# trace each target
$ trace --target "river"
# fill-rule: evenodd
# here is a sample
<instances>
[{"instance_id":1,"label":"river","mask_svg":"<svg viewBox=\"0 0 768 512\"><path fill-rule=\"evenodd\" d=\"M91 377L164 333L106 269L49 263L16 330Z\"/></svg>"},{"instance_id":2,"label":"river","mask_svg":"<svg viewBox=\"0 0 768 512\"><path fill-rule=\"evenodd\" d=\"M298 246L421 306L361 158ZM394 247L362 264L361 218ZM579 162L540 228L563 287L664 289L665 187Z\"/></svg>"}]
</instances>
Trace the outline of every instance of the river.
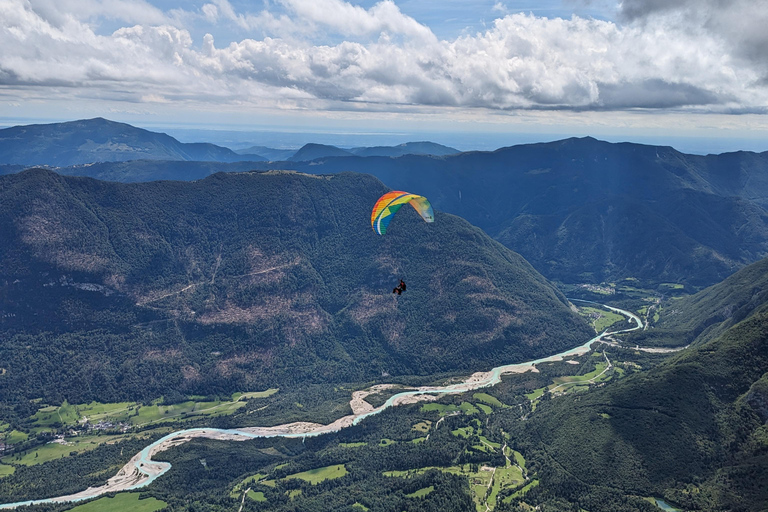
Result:
<instances>
[{"instance_id":1,"label":"river","mask_svg":"<svg viewBox=\"0 0 768 512\"><path fill-rule=\"evenodd\" d=\"M103 486L90 488L75 494L51 498L4 504L0 504L0 509L9 509L34 504L72 502L87 500L112 492L130 491L147 486L171 469L171 464L152 460L153 455L198 437L222 440L241 441L255 438L274 437L301 438L336 432L343 428L357 424L361 421L390 407L420 401L433 400L444 394L462 393L499 384L503 374L537 371L534 366L540 363L561 360L566 357L583 354L590 350L590 345L605 336L640 329L643 324L640 318L628 311L592 302L628 317L628 323L635 323L634 327L611 332L605 331L579 346L554 355L531 361L501 366L486 372L477 372L461 383L442 386L425 386L395 394L379 407L363 412L357 412L339 419L328 425L304 422L293 423L271 427L250 427L235 429L193 428L173 432L154 442L135 455L122 469ZM574 299L569 300L581 302L591 302Z\"/></svg>"}]
</instances>

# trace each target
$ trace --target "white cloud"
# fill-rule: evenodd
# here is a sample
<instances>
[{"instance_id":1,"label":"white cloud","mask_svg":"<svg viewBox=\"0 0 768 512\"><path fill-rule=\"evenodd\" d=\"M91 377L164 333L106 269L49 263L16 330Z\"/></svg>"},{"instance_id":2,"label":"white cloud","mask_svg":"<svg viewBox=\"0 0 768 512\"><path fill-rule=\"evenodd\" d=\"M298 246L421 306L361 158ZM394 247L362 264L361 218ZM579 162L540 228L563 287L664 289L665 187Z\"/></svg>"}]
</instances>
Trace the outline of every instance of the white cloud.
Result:
<instances>
[{"instance_id":1,"label":"white cloud","mask_svg":"<svg viewBox=\"0 0 768 512\"><path fill-rule=\"evenodd\" d=\"M516 13L497 19L487 31L442 42L425 26L403 14L392 0L383 0L367 10L340 0L280 0L286 12L238 13L227 0L212 0L195 13L177 11L165 14L143 1L97 0L0 0L0 45L17 51L0 53L0 83L21 97L44 86L58 95L87 96L150 103L182 101L191 104L278 105L284 108L406 110L421 106L498 109L630 109L759 110L768 103L768 84L765 80L764 54L756 51L767 36L750 22L737 34L737 19L765 20L766 10L750 14L744 0L731 0L731 7L742 6L742 12L716 12L717 0L703 0L711 4L700 25L688 23L678 10L662 8L649 0L623 3L627 24L580 18L551 19ZM210 34L197 43L182 24L196 17L209 23L230 23L254 35L219 48ZM127 24L110 35L98 35L91 23L108 12ZM312 42L318 33L341 35L345 40L324 45Z\"/></svg>"},{"instance_id":2,"label":"white cloud","mask_svg":"<svg viewBox=\"0 0 768 512\"><path fill-rule=\"evenodd\" d=\"M65 25L68 20L76 20L84 22L91 21L101 18L123 21L127 23L156 24L168 23L168 19L162 11L143 0L27 0L29 7L43 19L55 26L59 27Z\"/></svg>"}]
</instances>

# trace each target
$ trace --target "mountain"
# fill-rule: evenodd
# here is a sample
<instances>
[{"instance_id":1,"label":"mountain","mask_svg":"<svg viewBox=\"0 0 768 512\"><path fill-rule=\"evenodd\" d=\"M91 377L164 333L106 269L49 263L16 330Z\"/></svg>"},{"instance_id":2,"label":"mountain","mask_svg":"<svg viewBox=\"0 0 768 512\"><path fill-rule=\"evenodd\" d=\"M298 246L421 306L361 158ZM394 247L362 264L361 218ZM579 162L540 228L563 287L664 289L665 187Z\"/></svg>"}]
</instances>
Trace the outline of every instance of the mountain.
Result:
<instances>
[{"instance_id":1,"label":"mountain","mask_svg":"<svg viewBox=\"0 0 768 512\"><path fill-rule=\"evenodd\" d=\"M385 236L374 235L369 222L371 205L387 188L370 175L311 176L288 172L219 173L195 182L112 183L64 176L38 169L0 177L0 344L4 369L0 391L5 400L39 397L81 403L95 400L152 399L169 392L206 395L314 382L358 382L382 377L472 370L549 354L589 339L592 330L570 310L564 297L524 260L460 218L437 211L435 223L426 224L411 208L400 211ZM396 297L391 291L401 277L408 283L407 293Z\"/></svg>"},{"instance_id":2,"label":"mountain","mask_svg":"<svg viewBox=\"0 0 768 512\"><path fill-rule=\"evenodd\" d=\"M435 143L426 141L419 142L409 142L394 146L379 146L354 148L349 151L356 156L379 156L396 157L408 154L413 154L442 156L461 153L460 151L450 147Z\"/></svg>"},{"instance_id":3,"label":"mountain","mask_svg":"<svg viewBox=\"0 0 768 512\"><path fill-rule=\"evenodd\" d=\"M768 499L768 311L768 260L763 260L741 270L725 281L665 308L671 315L667 326L698 330L691 347L650 371L636 373L575 400L557 399L542 404L521 432L531 450L545 450L549 470L540 485L539 504L558 496L574 502L586 487L620 489L629 494L644 496L661 496L686 510L764 510ZM621 352L609 350L611 357L621 357Z\"/></svg>"},{"instance_id":4,"label":"mountain","mask_svg":"<svg viewBox=\"0 0 768 512\"><path fill-rule=\"evenodd\" d=\"M198 179L216 171L268 170L291 169L311 174L332 174L346 171L371 173L391 188L413 191L427 196L437 209L463 217L512 250L517 251L548 278L568 283L613 281L633 277L647 283L682 282L696 289L710 285L768 254L768 153L739 152L704 156L683 154L669 147L609 143L586 137L546 143L514 146L491 152L468 152L448 155L358 156L332 146L309 144L290 157L290 162L254 162L249 165L206 165L175 162L149 164L138 162L63 167L57 170L64 174L83 175L116 181L147 181L161 179ZM128 134L145 131L100 120ZM413 151L431 143L410 143L402 146ZM116 154L138 159L135 153ZM14 168L5 167L0 172L12 172ZM287 156L272 154L270 160ZM60 154L66 149L62 138ZM89 139L81 134L78 140Z\"/></svg>"},{"instance_id":5,"label":"mountain","mask_svg":"<svg viewBox=\"0 0 768 512\"><path fill-rule=\"evenodd\" d=\"M289 149L288 150L271 148L263 146L253 146L245 149L235 150L236 153L242 155L255 154L260 155L270 161L285 161L295 154L297 150Z\"/></svg>"},{"instance_id":6,"label":"mountain","mask_svg":"<svg viewBox=\"0 0 768 512\"><path fill-rule=\"evenodd\" d=\"M58 168L54 170L60 174L74 176L85 176L105 181L131 183L165 180L190 181L198 180L219 172L245 172L253 170L255 164L251 161L235 162L194 161L137 160L122 162L103 162ZM20 170L17 166L16 173ZM0 168L0 174L4 173Z\"/></svg>"},{"instance_id":7,"label":"mountain","mask_svg":"<svg viewBox=\"0 0 768 512\"><path fill-rule=\"evenodd\" d=\"M276 149L263 146L254 146L236 151L239 155L258 154L271 161L305 161L332 156L379 156L396 157L408 154L434 155L439 156L460 153L456 149L432 142L423 141L421 142L409 142L394 146L359 147L345 150L332 146L317 144L308 144L298 151ZM292 157L298 154L296 158Z\"/></svg>"},{"instance_id":8,"label":"mountain","mask_svg":"<svg viewBox=\"0 0 768 512\"><path fill-rule=\"evenodd\" d=\"M214 161L231 162L246 160L265 160L257 155L241 156L226 148L206 143L182 143L165 134L152 132L101 118L53 124L18 126L0 130L0 164L44 165L61 167L105 161L150 160Z\"/></svg>"},{"instance_id":9,"label":"mountain","mask_svg":"<svg viewBox=\"0 0 768 512\"><path fill-rule=\"evenodd\" d=\"M312 161L319 158L338 157L351 156L352 154L345 150L333 146L313 143L305 144L305 145L288 158L288 161L293 162L297 162Z\"/></svg>"},{"instance_id":10,"label":"mountain","mask_svg":"<svg viewBox=\"0 0 768 512\"><path fill-rule=\"evenodd\" d=\"M589 281L598 282L633 277L652 282L683 282L697 286L708 286L768 254L768 213L764 207L768 191L768 153L756 154L747 152L705 156L685 155L670 148L626 143L616 144L585 138L504 148L493 152L469 152L441 157L410 155L397 158L367 157L329 158L309 165L297 161L293 167L302 172L329 173L353 170L372 174L391 187L426 195L437 208L466 218L508 247L519 252L548 278L569 282Z\"/></svg>"}]
</instances>

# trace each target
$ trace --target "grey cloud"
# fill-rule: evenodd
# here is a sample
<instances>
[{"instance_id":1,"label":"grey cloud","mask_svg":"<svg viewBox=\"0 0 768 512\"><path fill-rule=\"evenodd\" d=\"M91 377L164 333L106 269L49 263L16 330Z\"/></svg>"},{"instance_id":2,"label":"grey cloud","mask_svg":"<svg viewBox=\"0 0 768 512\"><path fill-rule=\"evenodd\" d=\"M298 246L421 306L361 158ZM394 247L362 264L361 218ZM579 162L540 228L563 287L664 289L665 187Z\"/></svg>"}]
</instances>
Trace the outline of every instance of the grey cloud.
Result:
<instances>
[{"instance_id":1,"label":"grey cloud","mask_svg":"<svg viewBox=\"0 0 768 512\"><path fill-rule=\"evenodd\" d=\"M690 0L623 0L620 4L620 15L626 21L632 21L643 18L654 14L673 11L688 7L693 2ZM702 7L706 8L708 3L714 0L696 0Z\"/></svg>"},{"instance_id":2,"label":"grey cloud","mask_svg":"<svg viewBox=\"0 0 768 512\"><path fill-rule=\"evenodd\" d=\"M612 109L642 108L651 109L665 109L682 107L712 105L724 102L716 94L690 84L681 84L671 83L658 79L651 79L636 83L606 84L599 84L599 98L598 105L603 108Z\"/></svg>"},{"instance_id":3,"label":"grey cloud","mask_svg":"<svg viewBox=\"0 0 768 512\"><path fill-rule=\"evenodd\" d=\"M713 37L719 38L728 51L752 63L765 67L764 72L768 71L768 4L768 0L624 0L620 5L620 18L627 22L660 24L664 23L683 31L704 31Z\"/></svg>"}]
</instances>

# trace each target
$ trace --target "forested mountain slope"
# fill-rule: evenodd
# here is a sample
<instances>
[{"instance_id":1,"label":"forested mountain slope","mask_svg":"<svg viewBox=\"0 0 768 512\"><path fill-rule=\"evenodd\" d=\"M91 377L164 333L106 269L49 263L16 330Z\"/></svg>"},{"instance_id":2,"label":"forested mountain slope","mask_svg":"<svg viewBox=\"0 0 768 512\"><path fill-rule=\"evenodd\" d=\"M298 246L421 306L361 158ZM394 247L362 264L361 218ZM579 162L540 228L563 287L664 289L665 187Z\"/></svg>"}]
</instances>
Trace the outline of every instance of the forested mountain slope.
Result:
<instances>
[{"instance_id":1,"label":"forested mountain slope","mask_svg":"<svg viewBox=\"0 0 768 512\"><path fill-rule=\"evenodd\" d=\"M600 487L619 489L629 494L664 497L687 510L764 510L768 503L768 320L765 272L766 260L740 271L724 282L699 293L677 309L675 316L692 320L687 329L707 325L690 348L650 371L637 373L574 400L558 399L543 403L521 430L521 438L552 469L541 482L539 499L545 501L555 496L578 501L578 495ZM613 349L611 356L620 358L621 352ZM683 327L683 321L669 324Z\"/></svg>"},{"instance_id":2,"label":"forested mountain slope","mask_svg":"<svg viewBox=\"0 0 768 512\"><path fill-rule=\"evenodd\" d=\"M358 148L349 152L330 146L308 144L287 162L252 162L246 169L291 169L314 174L329 174L348 171L372 174L393 189L416 190L430 198L437 209L461 216L524 257L548 278L570 283L611 281L630 277L653 283L679 282L698 287L714 284L746 265L768 256L768 153L739 152L704 156L683 154L669 147L603 142L587 137L544 143L513 146L490 152L468 152L438 156L370 151ZM19 127L0 131L0 162L62 166L61 173L127 182L167 179L197 179L217 171L243 171L243 165L222 163L259 157L238 154L210 145L182 145L170 137L99 119L54 125ZM134 160L161 159L166 162L150 164L141 161L89 165L96 160ZM223 162L217 164L181 163L191 159ZM351 156L351 152L386 156Z\"/></svg>"},{"instance_id":3,"label":"forested mountain slope","mask_svg":"<svg viewBox=\"0 0 768 512\"><path fill-rule=\"evenodd\" d=\"M313 382L360 381L388 375L431 374L448 371L476 371L502 363L525 360L579 344L591 336L589 327L569 309L563 296L520 257L460 218L437 211L435 223L425 224L411 208L405 208L395 217L386 236L377 236L370 228L370 208L386 189L377 179L364 175L311 176L282 172L217 174L200 181L121 184L61 176L49 171L32 170L0 178L0 348L3 354L0 395L6 399L45 396L47 400L68 399L73 403L153 398L168 392L207 394ZM401 277L408 283L407 292L398 297L391 292Z\"/></svg>"},{"instance_id":4,"label":"forested mountain slope","mask_svg":"<svg viewBox=\"0 0 768 512\"><path fill-rule=\"evenodd\" d=\"M716 283L739 268L768 255L768 216L764 206L768 191L768 155L744 152L704 157L679 153L672 148L625 143L615 144L584 138L503 148L493 152L469 152L439 158L413 155L396 158L332 158L293 166L305 172L334 172L353 170L374 174L390 187L419 190L443 210L462 216L523 256L547 277L568 282L609 280L630 277L657 282L684 282L698 286Z\"/></svg>"},{"instance_id":5,"label":"forested mountain slope","mask_svg":"<svg viewBox=\"0 0 768 512\"><path fill-rule=\"evenodd\" d=\"M257 155L240 155L226 148L207 143L182 143L167 134L154 132L100 118L60 123L17 126L0 130L0 163L7 164L63 166L79 165L105 161L149 160L186 161L214 161L231 162L245 160L265 160Z\"/></svg>"}]
</instances>

